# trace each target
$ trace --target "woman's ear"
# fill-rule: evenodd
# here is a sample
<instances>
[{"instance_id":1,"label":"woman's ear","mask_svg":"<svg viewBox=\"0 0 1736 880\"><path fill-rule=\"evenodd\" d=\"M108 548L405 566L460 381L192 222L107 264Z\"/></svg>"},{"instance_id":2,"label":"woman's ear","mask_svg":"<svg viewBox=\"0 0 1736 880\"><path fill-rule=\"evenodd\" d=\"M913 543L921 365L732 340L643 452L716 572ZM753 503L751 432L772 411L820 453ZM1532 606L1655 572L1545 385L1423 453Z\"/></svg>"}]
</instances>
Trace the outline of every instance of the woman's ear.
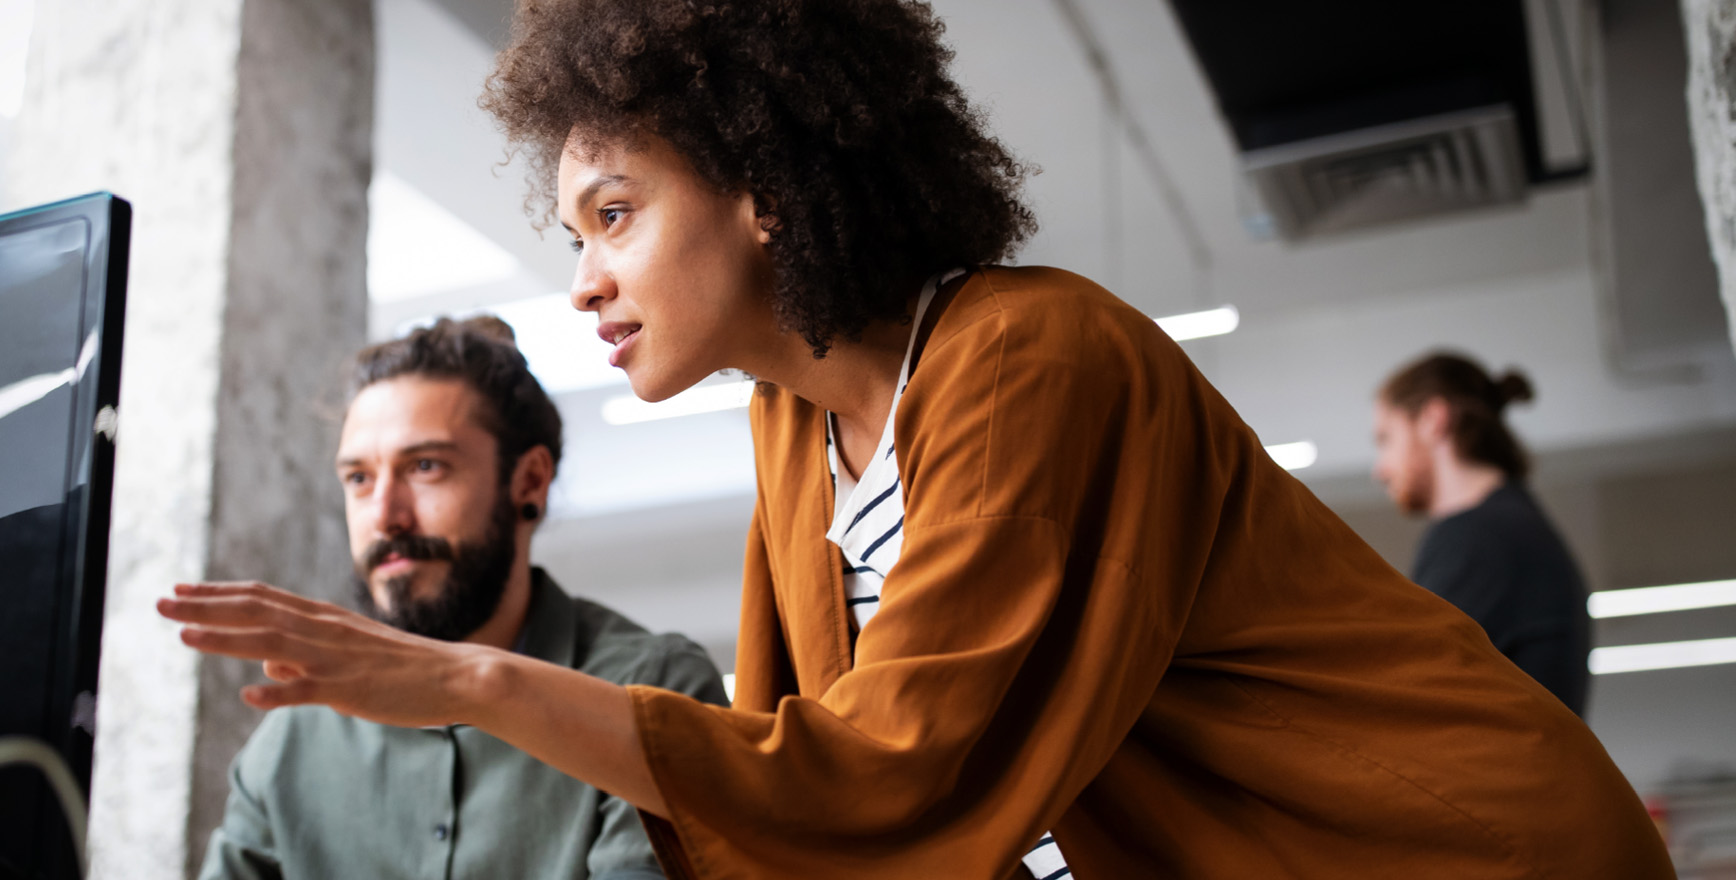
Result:
<instances>
[{"instance_id":1,"label":"woman's ear","mask_svg":"<svg viewBox=\"0 0 1736 880\"><path fill-rule=\"evenodd\" d=\"M769 197L755 195L751 197L753 210L757 229L757 239L761 245L768 245L781 226L776 210L776 200Z\"/></svg>"}]
</instances>

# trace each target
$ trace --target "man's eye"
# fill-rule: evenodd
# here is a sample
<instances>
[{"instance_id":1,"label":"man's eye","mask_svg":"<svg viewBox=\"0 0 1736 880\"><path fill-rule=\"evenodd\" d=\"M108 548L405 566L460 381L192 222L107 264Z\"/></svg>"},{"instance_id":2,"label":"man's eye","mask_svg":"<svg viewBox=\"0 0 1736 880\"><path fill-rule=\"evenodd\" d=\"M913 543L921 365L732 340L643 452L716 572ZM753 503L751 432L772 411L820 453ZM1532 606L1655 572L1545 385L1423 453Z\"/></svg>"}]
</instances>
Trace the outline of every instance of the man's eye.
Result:
<instances>
[{"instance_id":1,"label":"man's eye","mask_svg":"<svg viewBox=\"0 0 1736 880\"><path fill-rule=\"evenodd\" d=\"M341 479L346 485L357 486L364 484L367 479L367 474L360 472L351 472L343 475Z\"/></svg>"},{"instance_id":2,"label":"man's eye","mask_svg":"<svg viewBox=\"0 0 1736 880\"><path fill-rule=\"evenodd\" d=\"M440 463L430 459L420 459L415 462L415 469L422 472L430 472L438 469Z\"/></svg>"}]
</instances>

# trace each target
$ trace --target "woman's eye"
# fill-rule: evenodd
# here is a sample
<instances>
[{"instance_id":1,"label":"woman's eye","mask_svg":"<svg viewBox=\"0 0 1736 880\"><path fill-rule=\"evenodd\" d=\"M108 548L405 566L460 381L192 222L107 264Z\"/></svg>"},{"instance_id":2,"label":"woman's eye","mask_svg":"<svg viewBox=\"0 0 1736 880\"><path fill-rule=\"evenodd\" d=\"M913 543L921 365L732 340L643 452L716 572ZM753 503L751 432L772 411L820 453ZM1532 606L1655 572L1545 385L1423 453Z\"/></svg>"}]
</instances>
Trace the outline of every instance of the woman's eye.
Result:
<instances>
[{"instance_id":1,"label":"woman's eye","mask_svg":"<svg viewBox=\"0 0 1736 880\"><path fill-rule=\"evenodd\" d=\"M598 210L598 215L601 219L605 227L611 226L620 219L624 212L621 208L606 207Z\"/></svg>"},{"instance_id":2,"label":"woman's eye","mask_svg":"<svg viewBox=\"0 0 1736 880\"><path fill-rule=\"evenodd\" d=\"M575 239L570 242L570 247L573 252L577 254L582 254L584 249L584 242L579 239Z\"/></svg>"}]
</instances>

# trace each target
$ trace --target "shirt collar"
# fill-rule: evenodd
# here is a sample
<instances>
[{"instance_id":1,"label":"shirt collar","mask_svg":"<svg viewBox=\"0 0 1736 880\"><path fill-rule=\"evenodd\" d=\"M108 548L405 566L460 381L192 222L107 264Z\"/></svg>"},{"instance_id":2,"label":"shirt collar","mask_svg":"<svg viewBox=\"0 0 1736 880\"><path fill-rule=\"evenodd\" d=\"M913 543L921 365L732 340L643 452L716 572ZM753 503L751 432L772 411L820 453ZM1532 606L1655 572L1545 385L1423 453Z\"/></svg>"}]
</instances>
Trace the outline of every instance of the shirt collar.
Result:
<instances>
[{"instance_id":1,"label":"shirt collar","mask_svg":"<svg viewBox=\"0 0 1736 880\"><path fill-rule=\"evenodd\" d=\"M575 638L575 610L572 602L540 566L531 569L531 593L520 635L514 646L514 651L534 658L570 667L574 660Z\"/></svg>"}]
</instances>

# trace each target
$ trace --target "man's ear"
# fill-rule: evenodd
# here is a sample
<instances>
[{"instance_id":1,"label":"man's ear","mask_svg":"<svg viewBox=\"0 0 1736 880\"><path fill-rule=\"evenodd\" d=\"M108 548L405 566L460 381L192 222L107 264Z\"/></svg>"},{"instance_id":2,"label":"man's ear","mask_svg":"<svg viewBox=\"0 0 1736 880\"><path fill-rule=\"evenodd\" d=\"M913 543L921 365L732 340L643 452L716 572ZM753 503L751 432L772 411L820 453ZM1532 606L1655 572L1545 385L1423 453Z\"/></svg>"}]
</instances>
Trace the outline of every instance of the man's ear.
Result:
<instances>
[{"instance_id":1,"label":"man's ear","mask_svg":"<svg viewBox=\"0 0 1736 880\"><path fill-rule=\"evenodd\" d=\"M1446 400L1441 397L1432 397L1419 408L1415 417L1416 430L1423 440L1430 443L1439 441L1448 437L1451 430L1451 410Z\"/></svg>"},{"instance_id":2,"label":"man's ear","mask_svg":"<svg viewBox=\"0 0 1736 880\"><path fill-rule=\"evenodd\" d=\"M547 499L554 475L554 461L550 449L540 444L521 454L516 464L511 484L511 499L514 506L521 508L527 504L533 504L546 515Z\"/></svg>"}]
</instances>

